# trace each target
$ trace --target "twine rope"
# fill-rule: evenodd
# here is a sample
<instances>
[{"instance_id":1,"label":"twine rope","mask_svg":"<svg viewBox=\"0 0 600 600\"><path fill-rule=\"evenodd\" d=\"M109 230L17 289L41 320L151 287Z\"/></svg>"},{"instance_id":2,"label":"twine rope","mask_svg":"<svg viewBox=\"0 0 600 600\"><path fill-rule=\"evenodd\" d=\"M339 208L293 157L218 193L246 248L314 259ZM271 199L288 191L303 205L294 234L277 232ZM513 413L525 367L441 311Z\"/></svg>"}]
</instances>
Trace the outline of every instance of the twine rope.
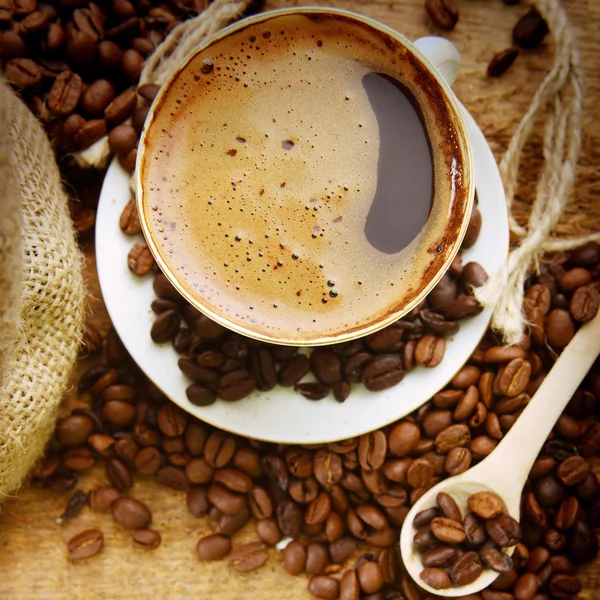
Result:
<instances>
[{"instance_id":1,"label":"twine rope","mask_svg":"<svg viewBox=\"0 0 600 600\"><path fill-rule=\"evenodd\" d=\"M510 232L521 241L511 252L505 265L483 286L475 291L475 296L484 306L495 307L491 326L501 334L505 343L516 344L521 340L525 325L522 308L525 281L533 264L536 268L542 253L569 250L589 241L600 241L600 232L568 239L556 239L551 236L571 196L575 179L576 167L581 148L583 78L579 55L565 11L558 0L537 0L535 4L547 23L555 46L553 66L538 88L526 113L521 120L500 163L499 167L505 190ZM523 227L516 221L511 211L515 196L523 149L533 133L537 120L546 114L543 141L543 163L528 223Z\"/></svg>"}]
</instances>

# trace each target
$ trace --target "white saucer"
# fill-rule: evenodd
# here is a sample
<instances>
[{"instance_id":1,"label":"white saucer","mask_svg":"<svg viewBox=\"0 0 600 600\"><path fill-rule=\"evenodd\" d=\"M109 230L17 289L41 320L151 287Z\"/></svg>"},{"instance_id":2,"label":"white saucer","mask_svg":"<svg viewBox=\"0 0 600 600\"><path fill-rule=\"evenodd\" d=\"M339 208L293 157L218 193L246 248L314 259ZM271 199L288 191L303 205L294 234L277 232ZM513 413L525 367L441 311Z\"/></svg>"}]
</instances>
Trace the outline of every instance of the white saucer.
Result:
<instances>
[{"instance_id":1,"label":"white saucer","mask_svg":"<svg viewBox=\"0 0 600 600\"><path fill-rule=\"evenodd\" d=\"M116 330L133 358L144 372L177 404L193 415L219 428L248 437L279 443L319 443L353 437L389 424L416 409L444 386L467 360L484 333L492 316L489 308L476 317L462 321L460 331L448 341L445 357L439 366L430 370L417 368L407 374L400 384L382 392L370 392L360 385L355 386L349 398L341 405L331 396L318 402L309 401L290 389L278 387L268 392L257 392L235 404L218 400L209 407L198 407L188 402L185 391L190 382L180 371L177 365L178 355L169 343L158 345L151 341L150 330L154 315L149 307L154 297L151 275L140 279L132 275L127 266L127 255L136 239L123 234L119 226L120 214L131 196L128 175L115 159L108 170L101 193L96 222L96 262L104 301ZM475 246L462 254L464 263L476 259L492 276L506 260L509 240L507 214L503 187L494 157L482 133L471 116L464 110L465 117L473 146L476 185L483 222L479 238Z\"/></svg>"}]
</instances>

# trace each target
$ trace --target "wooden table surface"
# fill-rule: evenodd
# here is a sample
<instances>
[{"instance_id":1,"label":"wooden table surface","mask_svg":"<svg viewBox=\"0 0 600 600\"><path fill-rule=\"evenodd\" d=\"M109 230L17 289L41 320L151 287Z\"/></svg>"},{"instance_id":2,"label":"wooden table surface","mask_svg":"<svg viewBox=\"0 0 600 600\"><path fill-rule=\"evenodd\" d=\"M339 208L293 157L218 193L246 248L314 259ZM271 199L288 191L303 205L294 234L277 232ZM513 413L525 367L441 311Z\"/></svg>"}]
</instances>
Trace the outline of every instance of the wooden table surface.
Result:
<instances>
[{"instance_id":1,"label":"wooden table surface","mask_svg":"<svg viewBox=\"0 0 600 600\"><path fill-rule=\"evenodd\" d=\"M17 497L6 502L0 520L0 599L42 599L159 598L296 599L309 598L304 577L291 577L282 570L280 558L274 549L268 564L259 571L242 576L230 570L226 562L201 564L194 556L195 540L209 531L207 523L190 515L185 507L185 494L138 481L131 494L146 502L153 511L155 528L163 535L163 543L156 551L146 552L132 548L130 534L114 524L109 515L95 514L86 507L75 520L59 525L54 521L64 508L68 494L23 488ZM448 36L461 52L462 69L455 86L458 95L481 127L498 160L504 151L537 86L551 64L552 46L548 41L537 50L523 52L511 69L500 79L488 79L485 74L487 63L493 54L510 46L512 25L528 9L528 5L507 6L498 0L465 0L460 3L460 23ZM569 0L565 5L575 29L587 81L582 152L578 172L576 193L558 230L566 235L600 230L600 34L600 3L595 0ZM327 2L314 1L309 4L329 5L354 10L375 18L414 39L424 35L440 34L427 19L422 0L331 0ZM96 526L105 533L105 546L100 555L81 564L72 564L67 557L66 541L79 530ZM541 155L539 134L525 148L525 162L516 209L521 216L526 213ZM85 243L90 312L94 320L104 332L108 329L108 321L97 282L93 241ZM582 570L586 589L578 597L588 600L600 597L600 560ZM103 481L103 473L99 471L90 473L80 480L79 487L86 490ZM71 390L65 402L65 410L86 403ZM266 8L309 3L292 0L267 0ZM251 528L238 534L239 540L250 539L255 535Z\"/></svg>"}]
</instances>

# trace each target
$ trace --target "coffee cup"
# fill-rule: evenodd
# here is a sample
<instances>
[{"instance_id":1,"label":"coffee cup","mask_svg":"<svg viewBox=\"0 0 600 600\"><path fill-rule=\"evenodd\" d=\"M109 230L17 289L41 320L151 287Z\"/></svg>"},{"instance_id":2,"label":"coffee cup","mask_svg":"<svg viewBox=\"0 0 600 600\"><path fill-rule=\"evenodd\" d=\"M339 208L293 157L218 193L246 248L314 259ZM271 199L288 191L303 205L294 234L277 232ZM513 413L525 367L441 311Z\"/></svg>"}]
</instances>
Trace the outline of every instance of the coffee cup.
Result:
<instances>
[{"instance_id":1,"label":"coffee cup","mask_svg":"<svg viewBox=\"0 0 600 600\"><path fill-rule=\"evenodd\" d=\"M177 290L197 309L228 328L261 341L299 346L330 344L358 338L391 324L417 306L445 273L457 253L467 227L475 193L470 142L460 107L450 87L458 71L458 55L453 45L440 38L424 38L413 44L395 31L367 17L341 9L301 7L266 12L235 23L204 42L172 74L153 102L140 142L136 171L136 198L143 231L156 262Z\"/></svg>"}]
</instances>

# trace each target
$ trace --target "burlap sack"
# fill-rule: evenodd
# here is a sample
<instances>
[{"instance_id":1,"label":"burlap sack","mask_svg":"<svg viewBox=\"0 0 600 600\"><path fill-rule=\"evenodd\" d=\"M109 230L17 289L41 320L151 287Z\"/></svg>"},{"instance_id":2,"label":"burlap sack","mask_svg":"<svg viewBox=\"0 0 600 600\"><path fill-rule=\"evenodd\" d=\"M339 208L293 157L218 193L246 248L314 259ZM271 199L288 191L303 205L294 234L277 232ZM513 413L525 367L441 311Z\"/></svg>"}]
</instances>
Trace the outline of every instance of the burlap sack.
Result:
<instances>
[{"instance_id":1,"label":"burlap sack","mask_svg":"<svg viewBox=\"0 0 600 600\"><path fill-rule=\"evenodd\" d=\"M84 315L83 261L77 245L55 157L46 135L37 120L4 82L0 81L0 501L17 490L35 463L41 456L54 428L58 408L77 356Z\"/></svg>"}]
</instances>

